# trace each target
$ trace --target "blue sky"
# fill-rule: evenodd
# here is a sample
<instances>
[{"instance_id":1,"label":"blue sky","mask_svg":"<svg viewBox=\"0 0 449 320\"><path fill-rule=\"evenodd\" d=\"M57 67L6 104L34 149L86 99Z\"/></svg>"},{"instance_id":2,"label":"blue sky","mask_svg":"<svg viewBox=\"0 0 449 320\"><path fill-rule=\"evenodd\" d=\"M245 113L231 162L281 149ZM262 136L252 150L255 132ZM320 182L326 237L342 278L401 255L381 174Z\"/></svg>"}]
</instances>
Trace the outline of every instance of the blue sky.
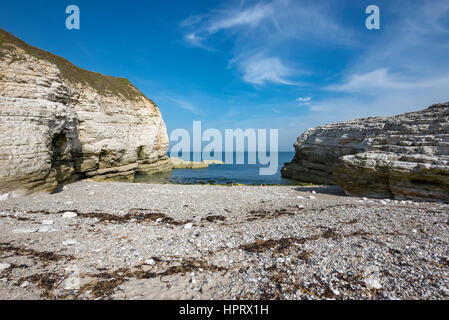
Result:
<instances>
[{"instance_id":1,"label":"blue sky","mask_svg":"<svg viewBox=\"0 0 449 320\"><path fill-rule=\"evenodd\" d=\"M191 129L193 120L201 120L204 128L279 128L279 149L290 151L297 136L309 127L365 116L390 115L420 109L436 102L449 101L449 4L447 0L386 1L342 0L302 1L298 0L258 1L160 1L140 0L122 1L2 0L0 4L0 26L28 43L67 58L80 67L106 74L128 78L145 94L156 102L161 110L169 132L177 128ZM381 14L381 30L365 29L365 8L372 3L380 7ZM72 3L81 9L81 30L65 29L65 8Z\"/></svg>"}]
</instances>

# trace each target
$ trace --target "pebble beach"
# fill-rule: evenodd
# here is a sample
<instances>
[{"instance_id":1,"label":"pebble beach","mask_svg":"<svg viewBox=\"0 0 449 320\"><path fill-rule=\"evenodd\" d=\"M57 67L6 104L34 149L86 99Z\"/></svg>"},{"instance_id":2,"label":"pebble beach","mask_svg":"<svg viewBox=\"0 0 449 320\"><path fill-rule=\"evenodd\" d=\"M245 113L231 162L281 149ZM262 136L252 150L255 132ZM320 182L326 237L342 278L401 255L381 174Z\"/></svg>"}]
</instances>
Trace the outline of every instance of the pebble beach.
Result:
<instances>
[{"instance_id":1,"label":"pebble beach","mask_svg":"<svg viewBox=\"0 0 449 320\"><path fill-rule=\"evenodd\" d=\"M58 194L41 193L0 201L0 299L295 299L449 299L449 205L444 203L403 201L348 197L337 187L180 185L166 184L104 183L81 181L64 187Z\"/></svg>"}]
</instances>

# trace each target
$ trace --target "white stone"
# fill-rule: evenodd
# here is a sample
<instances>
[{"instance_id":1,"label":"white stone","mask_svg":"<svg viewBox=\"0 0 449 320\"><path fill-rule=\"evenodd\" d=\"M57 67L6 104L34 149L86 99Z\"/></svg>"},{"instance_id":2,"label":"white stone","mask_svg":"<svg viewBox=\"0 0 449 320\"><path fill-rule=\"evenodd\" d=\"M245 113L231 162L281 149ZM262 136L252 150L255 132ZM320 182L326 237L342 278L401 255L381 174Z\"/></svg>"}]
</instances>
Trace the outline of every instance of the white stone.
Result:
<instances>
[{"instance_id":1,"label":"white stone","mask_svg":"<svg viewBox=\"0 0 449 320\"><path fill-rule=\"evenodd\" d=\"M155 260L150 258L151 259L146 259L144 262L144 264L149 265L153 265L155 264Z\"/></svg>"},{"instance_id":2,"label":"white stone","mask_svg":"<svg viewBox=\"0 0 449 320\"><path fill-rule=\"evenodd\" d=\"M28 281L24 281L20 286L21 288L25 288L29 286L30 284L30 282Z\"/></svg>"},{"instance_id":3,"label":"white stone","mask_svg":"<svg viewBox=\"0 0 449 320\"><path fill-rule=\"evenodd\" d=\"M63 243L63 245L70 246L68 245L73 245L77 244L77 241L73 239L67 239L69 240L65 240Z\"/></svg>"},{"instance_id":4,"label":"white stone","mask_svg":"<svg viewBox=\"0 0 449 320\"><path fill-rule=\"evenodd\" d=\"M11 196L10 193L6 193L1 195L0 196L0 201L4 201L10 199Z\"/></svg>"},{"instance_id":5,"label":"white stone","mask_svg":"<svg viewBox=\"0 0 449 320\"><path fill-rule=\"evenodd\" d=\"M54 221L52 220L43 220L42 223L44 225L53 225L54 223Z\"/></svg>"},{"instance_id":6,"label":"white stone","mask_svg":"<svg viewBox=\"0 0 449 320\"><path fill-rule=\"evenodd\" d=\"M44 227L40 227L38 230L39 233L45 233L55 232L59 231L55 228L51 226L42 226Z\"/></svg>"},{"instance_id":7,"label":"white stone","mask_svg":"<svg viewBox=\"0 0 449 320\"><path fill-rule=\"evenodd\" d=\"M193 223L188 223L184 225L184 229L191 229L193 227Z\"/></svg>"},{"instance_id":8,"label":"white stone","mask_svg":"<svg viewBox=\"0 0 449 320\"><path fill-rule=\"evenodd\" d=\"M5 270L11 267L11 264L7 263L0 263L0 272Z\"/></svg>"},{"instance_id":9,"label":"white stone","mask_svg":"<svg viewBox=\"0 0 449 320\"><path fill-rule=\"evenodd\" d=\"M317 198L314 196L309 196L309 199L313 200Z\"/></svg>"},{"instance_id":10,"label":"white stone","mask_svg":"<svg viewBox=\"0 0 449 320\"><path fill-rule=\"evenodd\" d=\"M63 218L73 218L77 217L77 213L73 212L66 212L63 214Z\"/></svg>"},{"instance_id":11,"label":"white stone","mask_svg":"<svg viewBox=\"0 0 449 320\"><path fill-rule=\"evenodd\" d=\"M366 279L365 280L365 284L368 289L381 289L382 287L381 283L380 282L376 277L372 276L371 276Z\"/></svg>"},{"instance_id":12,"label":"white stone","mask_svg":"<svg viewBox=\"0 0 449 320\"><path fill-rule=\"evenodd\" d=\"M379 271L379 267L375 265L372 265L368 266L365 270L365 274L368 275L375 273L378 273Z\"/></svg>"},{"instance_id":13,"label":"white stone","mask_svg":"<svg viewBox=\"0 0 449 320\"><path fill-rule=\"evenodd\" d=\"M11 232L16 233L34 233L38 231L40 229L36 227L30 227L28 228L21 228L15 229Z\"/></svg>"}]
</instances>

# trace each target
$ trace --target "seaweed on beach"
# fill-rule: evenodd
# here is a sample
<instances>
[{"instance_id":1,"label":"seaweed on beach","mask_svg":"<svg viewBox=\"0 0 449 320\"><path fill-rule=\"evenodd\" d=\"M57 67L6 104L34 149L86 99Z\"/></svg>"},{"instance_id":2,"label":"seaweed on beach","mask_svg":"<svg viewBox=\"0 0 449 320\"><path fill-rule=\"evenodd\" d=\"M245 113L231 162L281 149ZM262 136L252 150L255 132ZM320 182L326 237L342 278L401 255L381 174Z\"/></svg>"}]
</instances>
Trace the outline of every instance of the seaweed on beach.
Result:
<instances>
[{"instance_id":1,"label":"seaweed on beach","mask_svg":"<svg viewBox=\"0 0 449 320\"><path fill-rule=\"evenodd\" d=\"M23 221L28 221L31 219L27 217L19 217L12 215L1 215L0 218L9 218L14 219L18 221L25 222Z\"/></svg>"},{"instance_id":2,"label":"seaweed on beach","mask_svg":"<svg viewBox=\"0 0 449 320\"><path fill-rule=\"evenodd\" d=\"M42 290L41 296L45 299L56 299L57 295L53 291L58 288L58 287L65 279L63 275L53 272L42 274L35 274L31 276L21 278L16 282L20 284L26 281L36 284L38 288Z\"/></svg>"},{"instance_id":3,"label":"seaweed on beach","mask_svg":"<svg viewBox=\"0 0 449 320\"><path fill-rule=\"evenodd\" d=\"M275 219L284 216L293 216L298 212L293 212L286 209L276 209L275 211L271 212L272 211L262 210L253 210L249 212L252 216L247 219L247 221L254 221L260 219Z\"/></svg>"},{"instance_id":4,"label":"seaweed on beach","mask_svg":"<svg viewBox=\"0 0 449 320\"><path fill-rule=\"evenodd\" d=\"M166 276L170 276L178 274L184 274L201 269L203 270L212 272L227 271L227 268L210 265L203 260L187 259L179 265L171 266L160 272L148 271L142 270L142 265L132 268L121 268L115 271L109 272L104 272L97 274L91 274L90 276L97 279L82 286L79 291L75 294L75 298L78 298L82 295L87 294L95 298L106 298L114 293L121 284L131 279L147 279L160 278ZM171 264L178 261L163 260L156 258L151 258L158 263Z\"/></svg>"},{"instance_id":5,"label":"seaweed on beach","mask_svg":"<svg viewBox=\"0 0 449 320\"><path fill-rule=\"evenodd\" d=\"M37 251L33 249L17 247L12 245L9 243L0 243L0 252L2 258L18 256L24 256L34 258L39 260L45 263L56 262L63 260L71 260L76 258L70 255L57 254L53 252L43 251Z\"/></svg>"},{"instance_id":6,"label":"seaweed on beach","mask_svg":"<svg viewBox=\"0 0 449 320\"><path fill-rule=\"evenodd\" d=\"M323 228L326 230L320 234L316 234L311 236L301 238L293 237L284 238L276 240L275 239L261 240L256 240L255 242L237 247L247 252L263 252L272 249L279 251L290 248L291 246L296 245L303 244L309 241L313 241L321 239L328 239L337 240L343 237L343 238L371 235L361 230L348 234L342 235L337 233L334 229L322 226L314 226L314 228Z\"/></svg>"},{"instance_id":7,"label":"seaweed on beach","mask_svg":"<svg viewBox=\"0 0 449 320\"><path fill-rule=\"evenodd\" d=\"M64 210L54 213L46 211L31 211L28 213L37 213L49 215L58 214L62 214L69 211L77 213L79 218L86 218L97 219L101 223L119 223L134 222L138 223L149 222L159 222L172 225L182 225L192 221L191 220L181 221L176 220L168 216L163 213L157 212L151 212L146 209L132 209L126 214L114 214L101 212L97 212L81 213L77 209L73 210Z\"/></svg>"},{"instance_id":8,"label":"seaweed on beach","mask_svg":"<svg viewBox=\"0 0 449 320\"><path fill-rule=\"evenodd\" d=\"M208 222L212 222L221 221L227 220L225 219L227 218L221 215L210 215L203 219L204 220Z\"/></svg>"}]
</instances>

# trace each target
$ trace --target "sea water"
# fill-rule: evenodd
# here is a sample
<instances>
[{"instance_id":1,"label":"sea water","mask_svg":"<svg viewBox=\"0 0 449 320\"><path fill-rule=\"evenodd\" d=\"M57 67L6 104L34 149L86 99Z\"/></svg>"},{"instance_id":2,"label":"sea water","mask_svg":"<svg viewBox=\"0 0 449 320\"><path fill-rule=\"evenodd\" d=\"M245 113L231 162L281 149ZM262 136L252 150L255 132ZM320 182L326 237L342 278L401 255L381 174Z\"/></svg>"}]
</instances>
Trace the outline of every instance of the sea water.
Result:
<instances>
[{"instance_id":1,"label":"sea water","mask_svg":"<svg viewBox=\"0 0 449 320\"><path fill-rule=\"evenodd\" d=\"M262 167L267 167L270 165L248 164L248 153L244 153L244 164L236 164L237 153L233 153L233 164L215 165L211 165L207 168L201 169L178 169L171 172L152 175L136 175L135 182L140 183L169 183L192 184L233 184L256 185L260 185L295 184L295 181L283 178L280 172L285 163L290 162L294 156L294 152L278 152L278 171L273 175L260 175L259 169ZM190 154L190 160L193 160L193 154ZM223 153L222 158L224 162L225 157ZM202 160L211 159L207 157Z\"/></svg>"}]
</instances>

